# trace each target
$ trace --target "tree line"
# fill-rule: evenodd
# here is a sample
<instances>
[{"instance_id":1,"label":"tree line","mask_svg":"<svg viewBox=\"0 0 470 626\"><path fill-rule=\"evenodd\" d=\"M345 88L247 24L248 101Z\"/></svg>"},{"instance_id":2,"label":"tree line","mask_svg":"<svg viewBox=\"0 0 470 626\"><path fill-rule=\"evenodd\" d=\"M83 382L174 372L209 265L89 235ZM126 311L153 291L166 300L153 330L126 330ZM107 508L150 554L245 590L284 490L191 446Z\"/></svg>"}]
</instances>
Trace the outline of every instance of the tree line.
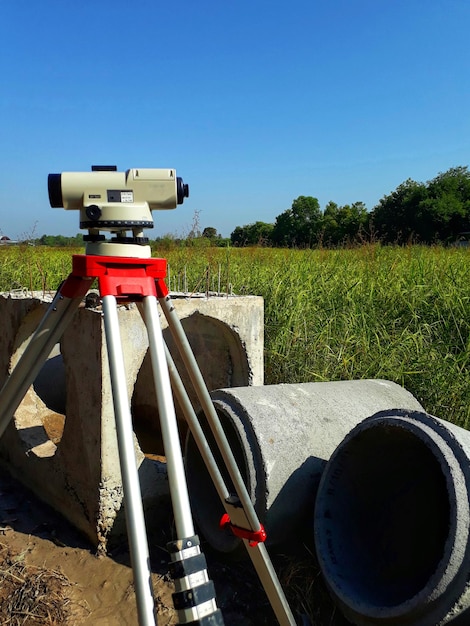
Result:
<instances>
[{"instance_id":1,"label":"tree line","mask_svg":"<svg viewBox=\"0 0 470 626\"><path fill-rule=\"evenodd\" d=\"M396 190L382 198L370 213L362 201L342 206L330 201L322 212L317 198L310 196L300 196L294 200L291 207L276 217L274 223L257 222L236 227L229 238L234 246L262 245L288 247L313 247L318 245L331 246L359 243L373 239L384 243L405 244L411 242L428 244L453 242L462 234L470 232L470 173L467 166L458 166L440 174L424 184L409 179L398 186Z\"/></svg>"}]
</instances>

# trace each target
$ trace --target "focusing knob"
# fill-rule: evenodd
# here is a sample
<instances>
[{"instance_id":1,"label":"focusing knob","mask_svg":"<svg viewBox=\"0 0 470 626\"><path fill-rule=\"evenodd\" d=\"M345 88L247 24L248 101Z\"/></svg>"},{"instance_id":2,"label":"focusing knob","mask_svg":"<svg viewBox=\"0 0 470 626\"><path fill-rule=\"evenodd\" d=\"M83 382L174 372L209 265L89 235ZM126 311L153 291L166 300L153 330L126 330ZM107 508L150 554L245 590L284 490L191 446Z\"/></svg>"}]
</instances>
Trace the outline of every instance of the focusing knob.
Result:
<instances>
[{"instance_id":1,"label":"focusing knob","mask_svg":"<svg viewBox=\"0 0 470 626\"><path fill-rule=\"evenodd\" d=\"M99 220L102 214L102 212L99 206L95 205L91 205L87 207L86 206L85 212L87 216L90 220L95 221Z\"/></svg>"}]
</instances>

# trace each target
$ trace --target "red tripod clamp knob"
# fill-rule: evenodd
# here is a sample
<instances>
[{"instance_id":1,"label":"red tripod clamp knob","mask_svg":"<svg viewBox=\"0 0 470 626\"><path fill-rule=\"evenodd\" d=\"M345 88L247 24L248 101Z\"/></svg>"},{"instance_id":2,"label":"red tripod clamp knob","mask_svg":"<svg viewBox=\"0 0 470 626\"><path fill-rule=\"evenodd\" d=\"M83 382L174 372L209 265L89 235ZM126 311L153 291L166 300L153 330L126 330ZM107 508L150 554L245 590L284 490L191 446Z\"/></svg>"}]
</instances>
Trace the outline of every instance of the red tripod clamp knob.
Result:
<instances>
[{"instance_id":1,"label":"red tripod clamp knob","mask_svg":"<svg viewBox=\"0 0 470 626\"><path fill-rule=\"evenodd\" d=\"M231 523L230 517L226 512L222 517L219 524L220 528L223 529L229 527L234 535L242 539L245 539L249 541L249 546L254 547L261 542L265 542L267 537L266 532L262 524L260 524L260 528L258 531L254 531L239 527Z\"/></svg>"}]
</instances>

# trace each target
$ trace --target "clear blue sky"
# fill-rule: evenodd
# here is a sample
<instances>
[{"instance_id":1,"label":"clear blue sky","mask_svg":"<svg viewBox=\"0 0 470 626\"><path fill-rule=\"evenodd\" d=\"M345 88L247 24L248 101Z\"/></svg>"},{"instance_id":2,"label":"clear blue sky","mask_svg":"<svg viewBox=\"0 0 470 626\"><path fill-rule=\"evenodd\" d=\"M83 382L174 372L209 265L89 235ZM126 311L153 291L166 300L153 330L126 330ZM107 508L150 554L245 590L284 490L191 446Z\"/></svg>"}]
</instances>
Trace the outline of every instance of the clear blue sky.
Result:
<instances>
[{"instance_id":1,"label":"clear blue sky","mask_svg":"<svg viewBox=\"0 0 470 626\"><path fill-rule=\"evenodd\" d=\"M0 47L1 90L0 95L0 232L15 238L27 233L72 235L78 232L78 212L49 208L46 179L50 172L88 171L92 164L116 164L121 171L133 167L174 167L190 186L190 198L174 211L154 212L155 228L148 235L187 234L195 211L199 211L201 227L211 226L227 237L235 227L259 220L271 222L300 195L317 196L322 210L330 199L341 205L363 200L369 210L407 178L423 182L456 165L469 165L470 113L470 0L237 0L135 1L113 0L18 0L2 3Z\"/></svg>"}]
</instances>

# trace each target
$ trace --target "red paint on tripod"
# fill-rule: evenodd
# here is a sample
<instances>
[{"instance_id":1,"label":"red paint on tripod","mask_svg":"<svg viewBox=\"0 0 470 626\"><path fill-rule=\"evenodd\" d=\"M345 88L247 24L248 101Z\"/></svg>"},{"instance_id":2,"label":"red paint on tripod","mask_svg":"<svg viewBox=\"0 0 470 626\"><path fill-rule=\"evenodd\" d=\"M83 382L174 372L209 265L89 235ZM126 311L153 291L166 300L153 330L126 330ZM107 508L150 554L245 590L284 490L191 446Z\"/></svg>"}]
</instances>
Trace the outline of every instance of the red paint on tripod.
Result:
<instances>
[{"instance_id":1,"label":"red paint on tripod","mask_svg":"<svg viewBox=\"0 0 470 626\"><path fill-rule=\"evenodd\" d=\"M220 528L223 529L229 527L234 535L242 539L248 540L250 547L254 547L261 542L265 542L267 536L264 527L260 523L260 528L258 531L254 531L247 529L242 528L231 523L230 517L226 512L222 517L219 524Z\"/></svg>"},{"instance_id":2,"label":"red paint on tripod","mask_svg":"<svg viewBox=\"0 0 470 626\"><path fill-rule=\"evenodd\" d=\"M146 296L152 296L164 297L169 293L164 281L167 263L166 259L123 257L117 257L90 255L73 255L72 260L72 271L71 276L85 278L98 278L100 294L103 297L107 295L113 295L121 302L138 300Z\"/></svg>"}]
</instances>

